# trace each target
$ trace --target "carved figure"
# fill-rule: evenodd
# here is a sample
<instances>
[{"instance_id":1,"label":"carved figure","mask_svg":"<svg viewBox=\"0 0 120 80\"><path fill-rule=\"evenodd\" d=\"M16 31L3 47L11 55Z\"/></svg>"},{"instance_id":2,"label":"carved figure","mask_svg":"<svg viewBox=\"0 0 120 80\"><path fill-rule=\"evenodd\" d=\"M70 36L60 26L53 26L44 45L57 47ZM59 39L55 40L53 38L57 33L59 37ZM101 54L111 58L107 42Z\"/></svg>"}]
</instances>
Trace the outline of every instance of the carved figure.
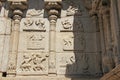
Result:
<instances>
[{"instance_id":1,"label":"carved figure","mask_svg":"<svg viewBox=\"0 0 120 80\"><path fill-rule=\"evenodd\" d=\"M23 62L22 62L20 67L22 70L23 71L30 71L31 66L31 62L32 60L29 56L25 54L23 57L24 58Z\"/></svg>"},{"instance_id":2,"label":"carved figure","mask_svg":"<svg viewBox=\"0 0 120 80\"><path fill-rule=\"evenodd\" d=\"M72 24L68 21L70 20L66 20L61 22L63 26L64 29L71 29L72 28Z\"/></svg>"},{"instance_id":3,"label":"carved figure","mask_svg":"<svg viewBox=\"0 0 120 80\"><path fill-rule=\"evenodd\" d=\"M45 28L45 21L38 19L40 20L35 21L35 24L42 30L46 29Z\"/></svg>"},{"instance_id":4,"label":"carved figure","mask_svg":"<svg viewBox=\"0 0 120 80\"><path fill-rule=\"evenodd\" d=\"M33 56L33 66L34 64L33 70L36 71L41 71L45 70L45 66L43 64L44 61L46 61L46 57L41 57L43 56L36 54L31 55Z\"/></svg>"},{"instance_id":5,"label":"carved figure","mask_svg":"<svg viewBox=\"0 0 120 80\"><path fill-rule=\"evenodd\" d=\"M21 70L24 71L45 71L46 69L45 62L47 61L47 57L49 56L42 56L41 54L37 54L27 55L25 54L23 57L23 61L20 66Z\"/></svg>"},{"instance_id":6,"label":"carved figure","mask_svg":"<svg viewBox=\"0 0 120 80\"><path fill-rule=\"evenodd\" d=\"M67 10L67 14L65 15L69 16L73 16L76 12L78 9L73 7L74 6L69 6L69 8Z\"/></svg>"},{"instance_id":7,"label":"carved figure","mask_svg":"<svg viewBox=\"0 0 120 80\"><path fill-rule=\"evenodd\" d=\"M30 19L27 19L24 23L25 26L28 27L33 25L34 21L33 20L29 18Z\"/></svg>"}]
</instances>

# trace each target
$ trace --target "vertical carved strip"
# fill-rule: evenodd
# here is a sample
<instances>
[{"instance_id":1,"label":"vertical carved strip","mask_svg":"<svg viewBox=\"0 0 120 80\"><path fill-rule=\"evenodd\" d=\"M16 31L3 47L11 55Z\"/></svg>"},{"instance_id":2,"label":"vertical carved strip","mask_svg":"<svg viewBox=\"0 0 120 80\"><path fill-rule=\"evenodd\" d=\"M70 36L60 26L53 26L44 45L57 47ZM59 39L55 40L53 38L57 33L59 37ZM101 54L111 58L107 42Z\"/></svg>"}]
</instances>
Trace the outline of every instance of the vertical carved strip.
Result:
<instances>
[{"instance_id":1,"label":"vertical carved strip","mask_svg":"<svg viewBox=\"0 0 120 80\"><path fill-rule=\"evenodd\" d=\"M13 18L14 20L13 21L12 30L10 43L11 43L10 47L11 47L9 56L8 69L8 75L15 75L16 74L16 70L17 58L18 48L19 34L20 23L21 17L20 15L14 15ZM21 13L22 13L20 10L18 11ZM15 11L14 10L14 12L15 12Z\"/></svg>"},{"instance_id":2,"label":"vertical carved strip","mask_svg":"<svg viewBox=\"0 0 120 80\"><path fill-rule=\"evenodd\" d=\"M12 23L13 21L12 26L12 30L10 40L10 50L8 62L8 71L7 69L8 76L15 76L16 74L17 60L18 48L19 36L20 22L23 15L23 12L26 8L27 10L27 0L22 0L16 1L18 0L13 1L15 0L11 1L13 0L8 0L10 7L9 5L10 9L10 10L12 13L11 12L13 20Z\"/></svg>"},{"instance_id":3,"label":"vertical carved strip","mask_svg":"<svg viewBox=\"0 0 120 80\"><path fill-rule=\"evenodd\" d=\"M113 54L112 45L112 34L111 33L112 29L111 31L110 18L110 2L108 1L103 0L102 2L101 11L103 23L103 29L104 33L103 31L104 35L105 47L105 52L103 52L102 57L103 68L103 72L106 73L110 71L115 67Z\"/></svg>"},{"instance_id":4,"label":"vertical carved strip","mask_svg":"<svg viewBox=\"0 0 120 80\"><path fill-rule=\"evenodd\" d=\"M99 14L95 13L94 14L92 17L93 23L96 28L96 34L95 32L96 36L96 44L97 48L96 61L96 73L98 76L102 73L101 70L101 64L100 66L101 60L101 54L102 53L98 52L100 48L100 43L99 45L100 41L99 38L100 40L100 31L99 33L100 29L99 26L100 28L98 21L98 15Z\"/></svg>"},{"instance_id":5,"label":"vertical carved strip","mask_svg":"<svg viewBox=\"0 0 120 80\"><path fill-rule=\"evenodd\" d=\"M58 17L60 17L61 5L61 0L57 1L59 0L56 0L52 1L46 0L45 1L46 6L45 6L47 11L50 23L49 39L49 56L50 54L49 59L49 74L56 74L56 51L55 46L56 48L55 44L56 45L55 41L56 42L55 38L56 40L56 22Z\"/></svg>"},{"instance_id":6,"label":"vertical carved strip","mask_svg":"<svg viewBox=\"0 0 120 80\"><path fill-rule=\"evenodd\" d=\"M56 46L56 22L57 16L53 15L51 15L50 18L50 26L49 39L50 43L49 41L49 50L50 54L49 59L49 73L51 74L55 74L56 72L56 58L55 60L56 56L56 51L55 46L56 48L55 44Z\"/></svg>"},{"instance_id":7,"label":"vertical carved strip","mask_svg":"<svg viewBox=\"0 0 120 80\"><path fill-rule=\"evenodd\" d=\"M111 22L112 36L113 46L113 50L115 65L118 66L116 65L120 64L119 60L120 62L119 57L120 59L119 48L120 47L119 44L120 44L119 41L119 29L120 31L119 25L117 11L117 5L116 7L117 2L114 0L115 1L111 0L111 20L110 18Z\"/></svg>"}]
</instances>

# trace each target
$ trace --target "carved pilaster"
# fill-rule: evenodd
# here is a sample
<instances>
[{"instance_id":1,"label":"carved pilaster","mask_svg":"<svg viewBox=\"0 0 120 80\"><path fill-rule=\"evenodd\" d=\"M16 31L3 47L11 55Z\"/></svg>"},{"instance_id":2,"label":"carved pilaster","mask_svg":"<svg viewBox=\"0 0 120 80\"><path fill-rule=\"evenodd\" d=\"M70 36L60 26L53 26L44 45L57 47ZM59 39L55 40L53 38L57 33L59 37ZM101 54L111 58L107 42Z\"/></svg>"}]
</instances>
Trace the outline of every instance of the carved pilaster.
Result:
<instances>
[{"instance_id":1,"label":"carved pilaster","mask_svg":"<svg viewBox=\"0 0 120 80\"><path fill-rule=\"evenodd\" d=\"M56 48L55 44L56 40L56 22L58 17L60 17L61 5L61 0L56 0L52 1L48 0L45 0L45 5L47 6L45 6L48 16L50 23L49 39L49 53L50 51L49 56L50 54L49 59L49 74L56 74L56 51L55 46Z\"/></svg>"},{"instance_id":2,"label":"carved pilaster","mask_svg":"<svg viewBox=\"0 0 120 80\"><path fill-rule=\"evenodd\" d=\"M102 27L103 25L103 29L104 37L103 35L104 39L104 43L105 49L103 53L102 54L102 61L103 67L102 65L103 69L103 73L106 73L110 71L115 67L113 51L112 46L113 48L112 43L112 34L111 33L112 29L111 31L110 18L110 1L108 0L102 0L101 5L100 12L102 19L103 23Z\"/></svg>"},{"instance_id":3,"label":"carved pilaster","mask_svg":"<svg viewBox=\"0 0 120 80\"><path fill-rule=\"evenodd\" d=\"M111 0L111 9L110 7L111 13L111 19L110 17L111 23L112 35L112 39L113 43L112 41L113 45L113 52L115 64L117 67L120 63L120 59L119 46L120 48L119 43L120 45L119 38L120 40L119 35L120 34L119 31L120 30L119 23L119 17L118 19L119 15L117 12L118 12L117 9L118 11L117 4L117 0L113 0L115 1Z\"/></svg>"},{"instance_id":4,"label":"carved pilaster","mask_svg":"<svg viewBox=\"0 0 120 80\"><path fill-rule=\"evenodd\" d=\"M12 30L10 44L10 51L9 56L8 67L8 71L7 72L9 76L12 75L16 75L16 68L17 60L18 48L19 34L20 22L23 15L23 11L27 8L27 5L23 4L28 2L25 0L24 1L22 0L24 2L19 1L21 0L17 1L13 0L14 1L10 0L9 0L11 7L10 5L10 9L12 12L12 20L13 18Z\"/></svg>"}]
</instances>

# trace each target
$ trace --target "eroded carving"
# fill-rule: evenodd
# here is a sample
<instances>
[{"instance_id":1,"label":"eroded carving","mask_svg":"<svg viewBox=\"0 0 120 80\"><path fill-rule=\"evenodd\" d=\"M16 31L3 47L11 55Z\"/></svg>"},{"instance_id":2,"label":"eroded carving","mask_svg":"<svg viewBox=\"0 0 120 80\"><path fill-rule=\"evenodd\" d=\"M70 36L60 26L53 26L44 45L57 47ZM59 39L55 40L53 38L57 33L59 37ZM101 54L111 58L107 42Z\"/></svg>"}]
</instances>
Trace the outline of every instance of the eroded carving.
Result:
<instances>
[{"instance_id":1,"label":"eroded carving","mask_svg":"<svg viewBox=\"0 0 120 80\"><path fill-rule=\"evenodd\" d=\"M64 30L72 30L73 28L73 26L71 22L67 19L67 20L62 21L61 23L63 27Z\"/></svg>"},{"instance_id":2,"label":"eroded carving","mask_svg":"<svg viewBox=\"0 0 120 80\"><path fill-rule=\"evenodd\" d=\"M40 30L44 30L45 28L45 21L38 19L40 20L35 21L35 23L39 28Z\"/></svg>"},{"instance_id":3,"label":"eroded carving","mask_svg":"<svg viewBox=\"0 0 120 80\"><path fill-rule=\"evenodd\" d=\"M43 10L42 10L30 9L32 10L28 10L27 15L27 16L32 17L37 16L41 16L43 13L44 15Z\"/></svg>"},{"instance_id":4,"label":"eroded carving","mask_svg":"<svg viewBox=\"0 0 120 80\"><path fill-rule=\"evenodd\" d=\"M23 22L24 26L25 26L23 30L38 30L45 31L45 21L42 19L36 19L29 18L25 19L25 21Z\"/></svg>"},{"instance_id":5,"label":"eroded carving","mask_svg":"<svg viewBox=\"0 0 120 80\"><path fill-rule=\"evenodd\" d=\"M30 50L44 50L44 44L42 43L45 37L42 35L38 34L34 35L35 34L32 35L28 35L27 38L27 49Z\"/></svg>"},{"instance_id":6,"label":"eroded carving","mask_svg":"<svg viewBox=\"0 0 120 80\"><path fill-rule=\"evenodd\" d=\"M24 54L23 56L23 60L20 66L21 71L30 71L28 72L33 71L35 72L36 71L42 71L43 72L47 70L47 66L45 65L47 65L47 61L48 55L36 54Z\"/></svg>"},{"instance_id":7,"label":"eroded carving","mask_svg":"<svg viewBox=\"0 0 120 80\"><path fill-rule=\"evenodd\" d=\"M31 19L30 18L26 19L26 21L24 23L25 26L28 27L32 26L34 21Z\"/></svg>"},{"instance_id":8,"label":"eroded carving","mask_svg":"<svg viewBox=\"0 0 120 80\"><path fill-rule=\"evenodd\" d=\"M63 39L63 50L73 50L73 43L74 45L73 40L74 38L73 37L68 39Z\"/></svg>"},{"instance_id":9,"label":"eroded carving","mask_svg":"<svg viewBox=\"0 0 120 80\"><path fill-rule=\"evenodd\" d=\"M63 50L66 51L76 51L85 50L86 40L85 39L84 32L80 32L74 35L78 35L76 36L68 36L70 37L63 38Z\"/></svg>"},{"instance_id":10,"label":"eroded carving","mask_svg":"<svg viewBox=\"0 0 120 80\"><path fill-rule=\"evenodd\" d=\"M69 9L68 7L66 15L69 16L74 16L74 15L78 10L79 9L72 7L74 6L69 6Z\"/></svg>"}]
</instances>

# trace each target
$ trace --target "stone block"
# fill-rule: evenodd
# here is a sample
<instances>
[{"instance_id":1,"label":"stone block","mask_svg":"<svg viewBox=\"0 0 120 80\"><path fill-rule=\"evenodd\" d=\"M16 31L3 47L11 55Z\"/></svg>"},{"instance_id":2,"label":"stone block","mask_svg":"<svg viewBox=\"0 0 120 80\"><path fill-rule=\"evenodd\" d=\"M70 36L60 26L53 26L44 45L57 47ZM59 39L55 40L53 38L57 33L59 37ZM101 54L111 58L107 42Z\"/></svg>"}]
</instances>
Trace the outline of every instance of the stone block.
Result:
<instances>
[{"instance_id":1,"label":"stone block","mask_svg":"<svg viewBox=\"0 0 120 80\"><path fill-rule=\"evenodd\" d=\"M60 32L62 33L57 32L56 35L56 50L57 52L72 51L82 51L90 53L94 52L93 53L100 51L101 50L97 49L96 40L96 33L91 33L77 32L79 33L75 32L74 33L72 32Z\"/></svg>"},{"instance_id":2,"label":"stone block","mask_svg":"<svg viewBox=\"0 0 120 80\"><path fill-rule=\"evenodd\" d=\"M24 53L18 53L17 66L17 75L33 75L31 76L36 75L48 74L48 57L49 57L48 53L34 53L36 52L31 53L27 53L23 52Z\"/></svg>"},{"instance_id":3,"label":"stone block","mask_svg":"<svg viewBox=\"0 0 120 80\"><path fill-rule=\"evenodd\" d=\"M94 76L92 75L97 76L97 72L98 74L102 71L99 71L101 66L100 63L98 66L98 62L99 62L97 58L96 60L96 54L92 54L80 53L57 53L56 56L57 73L58 75L63 74L65 74L69 76L70 74L75 75L75 73L77 77L77 75L80 76L84 76L82 75L86 76L84 75Z\"/></svg>"},{"instance_id":4,"label":"stone block","mask_svg":"<svg viewBox=\"0 0 120 80\"><path fill-rule=\"evenodd\" d=\"M25 52L23 51L28 52L39 52L37 51L42 52L48 52L49 44L49 37L47 31L46 33L42 32L21 32L20 34L19 41L18 52Z\"/></svg>"},{"instance_id":5,"label":"stone block","mask_svg":"<svg viewBox=\"0 0 120 80\"><path fill-rule=\"evenodd\" d=\"M20 24L20 32L22 32L22 31L28 31L28 32L34 31L34 32L46 32L47 31L48 32L49 31L49 21L46 18L44 19L44 18L24 18L21 20L21 24ZM38 12L37 10L36 13L35 13L35 11L31 12L31 15L33 15L33 14L35 15L35 14L37 14L37 13L40 14L40 11ZM32 13L34 13L32 14Z\"/></svg>"}]
</instances>

